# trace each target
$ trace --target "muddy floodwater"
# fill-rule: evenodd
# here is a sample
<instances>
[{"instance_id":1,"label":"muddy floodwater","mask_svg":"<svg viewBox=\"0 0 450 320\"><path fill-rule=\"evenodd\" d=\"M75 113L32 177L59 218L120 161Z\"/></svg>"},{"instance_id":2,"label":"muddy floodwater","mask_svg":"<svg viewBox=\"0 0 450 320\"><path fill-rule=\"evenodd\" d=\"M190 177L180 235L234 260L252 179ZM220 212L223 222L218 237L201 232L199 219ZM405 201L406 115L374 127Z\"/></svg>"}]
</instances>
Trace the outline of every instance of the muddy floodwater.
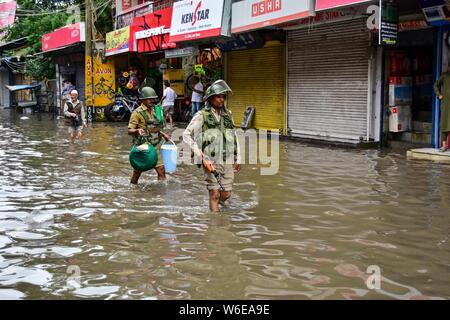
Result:
<instances>
[{"instance_id":1,"label":"muddy floodwater","mask_svg":"<svg viewBox=\"0 0 450 320\"><path fill-rule=\"evenodd\" d=\"M195 166L183 165L163 183L158 183L154 172L143 175L138 190L129 189L130 169L128 158L130 139L126 133L126 124L94 123L88 130L84 143L70 145L62 119L53 121L45 114L41 122L31 115L24 119L19 115L12 116L9 110L0 110L0 299L341 299L450 299L450 166L406 159L404 152L348 149L310 145L289 141L280 141L280 167L277 175L263 177L256 165L245 165L236 178L232 200L220 215L209 213L207 193L202 181L202 172Z\"/></svg>"}]
</instances>

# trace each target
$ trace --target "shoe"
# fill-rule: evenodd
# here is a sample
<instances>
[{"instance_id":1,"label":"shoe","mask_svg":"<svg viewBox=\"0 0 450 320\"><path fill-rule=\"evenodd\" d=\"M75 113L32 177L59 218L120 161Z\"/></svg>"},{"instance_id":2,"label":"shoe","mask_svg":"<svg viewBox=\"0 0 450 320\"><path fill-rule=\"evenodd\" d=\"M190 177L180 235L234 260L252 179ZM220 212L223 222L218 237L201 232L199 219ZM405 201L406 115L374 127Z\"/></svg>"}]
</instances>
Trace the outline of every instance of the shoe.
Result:
<instances>
[{"instance_id":1,"label":"shoe","mask_svg":"<svg viewBox=\"0 0 450 320\"><path fill-rule=\"evenodd\" d=\"M439 149L439 152L445 152L449 149L446 147L445 148L443 147Z\"/></svg>"}]
</instances>

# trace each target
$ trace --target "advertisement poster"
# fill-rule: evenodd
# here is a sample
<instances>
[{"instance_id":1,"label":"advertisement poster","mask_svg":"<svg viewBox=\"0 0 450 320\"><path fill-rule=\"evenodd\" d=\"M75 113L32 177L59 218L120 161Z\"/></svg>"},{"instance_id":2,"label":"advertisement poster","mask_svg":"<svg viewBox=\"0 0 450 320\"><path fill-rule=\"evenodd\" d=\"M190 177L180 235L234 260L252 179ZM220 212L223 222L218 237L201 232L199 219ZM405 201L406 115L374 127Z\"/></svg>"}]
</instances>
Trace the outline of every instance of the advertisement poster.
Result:
<instances>
[{"instance_id":1,"label":"advertisement poster","mask_svg":"<svg viewBox=\"0 0 450 320\"><path fill-rule=\"evenodd\" d=\"M109 56L121 53L133 51L133 42L130 37L130 26L129 26L107 33L106 38L106 56Z\"/></svg>"},{"instance_id":2,"label":"advertisement poster","mask_svg":"<svg viewBox=\"0 0 450 320\"><path fill-rule=\"evenodd\" d=\"M93 56L94 92L94 103L95 107L104 107L111 103L115 101L115 92L116 88L115 79L115 68L114 59L112 58L107 59L107 61L103 61L100 55Z\"/></svg>"},{"instance_id":3,"label":"advertisement poster","mask_svg":"<svg viewBox=\"0 0 450 320\"><path fill-rule=\"evenodd\" d=\"M17 5L16 1L11 1L9 2L4 2L0 3L0 30L14 24L15 18L16 9Z\"/></svg>"},{"instance_id":4,"label":"advertisement poster","mask_svg":"<svg viewBox=\"0 0 450 320\"><path fill-rule=\"evenodd\" d=\"M398 13L398 8L395 0L380 0L380 12L381 20L380 18L379 37L379 44L381 45L392 46L397 44L398 40L398 26L399 22Z\"/></svg>"},{"instance_id":5,"label":"advertisement poster","mask_svg":"<svg viewBox=\"0 0 450 320\"><path fill-rule=\"evenodd\" d=\"M176 44L170 41L169 37L171 30L172 13L173 11L172 6L141 17L134 18L133 23L133 29L135 32L135 37L137 45L137 51L141 53L146 52L159 51L171 48L175 48Z\"/></svg>"},{"instance_id":6,"label":"advertisement poster","mask_svg":"<svg viewBox=\"0 0 450 320\"><path fill-rule=\"evenodd\" d=\"M222 22L224 5L224 0L184 0L173 4L173 12L171 24L170 38L170 42L177 42L205 38L212 37L221 35Z\"/></svg>"}]
</instances>

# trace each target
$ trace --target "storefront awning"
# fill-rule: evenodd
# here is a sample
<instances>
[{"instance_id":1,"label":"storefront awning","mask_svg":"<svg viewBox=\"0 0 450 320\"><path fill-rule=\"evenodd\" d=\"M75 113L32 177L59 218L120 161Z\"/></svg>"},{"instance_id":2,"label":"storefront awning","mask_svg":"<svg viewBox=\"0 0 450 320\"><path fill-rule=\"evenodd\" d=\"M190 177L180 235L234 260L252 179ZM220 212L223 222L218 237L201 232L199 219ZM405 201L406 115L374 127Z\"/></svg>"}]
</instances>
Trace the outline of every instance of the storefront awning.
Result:
<instances>
[{"instance_id":1,"label":"storefront awning","mask_svg":"<svg viewBox=\"0 0 450 320\"><path fill-rule=\"evenodd\" d=\"M20 91L22 90L33 89L37 88L41 86L41 84L37 84L31 85L28 84L24 85L5 85L6 88L11 92Z\"/></svg>"},{"instance_id":2,"label":"storefront awning","mask_svg":"<svg viewBox=\"0 0 450 320\"><path fill-rule=\"evenodd\" d=\"M50 50L44 52L40 52L35 55L41 55L56 56L70 54L70 53L83 52L84 50L84 43L77 43L69 45L61 47L60 47Z\"/></svg>"},{"instance_id":3,"label":"storefront awning","mask_svg":"<svg viewBox=\"0 0 450 320\"><path fill-rule=\"evenodd\" d=\"M5 43L0 43L0 53L4 51L11 50L22 47L23 46L27 44L27 39L28 38L24 37Z\"/></svg>"}]
</instances>

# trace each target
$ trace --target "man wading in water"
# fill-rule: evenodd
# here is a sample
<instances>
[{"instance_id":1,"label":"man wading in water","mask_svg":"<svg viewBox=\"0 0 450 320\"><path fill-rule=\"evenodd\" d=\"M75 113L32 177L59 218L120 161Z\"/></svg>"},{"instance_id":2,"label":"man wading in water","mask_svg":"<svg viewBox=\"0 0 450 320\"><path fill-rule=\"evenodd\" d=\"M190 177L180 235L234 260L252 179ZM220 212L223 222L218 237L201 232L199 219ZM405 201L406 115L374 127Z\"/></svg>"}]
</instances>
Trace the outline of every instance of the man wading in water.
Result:
<instances>
[{"instance_id":1,"label":"man wading in water","mask_svg":"<svg viewBox=\"0 0 450 320\"><path fill-rule=\"evenodd\" d=\"M81 141L82 139L82 135L83 127L87 128L86 119L86 114L84 106L82 102L78 100L78 93L75 89L70 92L71 101L66 101L64 108L65 124L69 129L70 142L73 143L75 138L74 133L76 130L78 140Z\"/></svg>"},{"instance_id":2,"label":"man wading in water","mask_svg":"<svg viewBox=\"0 0 450 320\"><path fill-rule=\"evenodd\" d=\"M226 94L231 92L230 88L224 80L218 80L211 85L207 90L204 100L206 104L205 108L197 112L184 132L183 139L186 142L197 157L202 160L207 188L209 192L209 200L211 212L219 212L219 203L223 203L230 198L234 179L234 171L239 172L241 168L240 162L241 162L237 138L235 133L234 124L231 112L225 106Z\"/></svg>"},{"instance_id":3,"label":"man wading in water","mask_svg":"<svg viewBox=\"0 0 450 320\"><path fill-rule=\"evenodd\" d=\"M138 145L147 142L151 143L157 151L158 159L155 169L158 175L158 180L163 180L166 178L165 171L160 151L163 141L162 136L167 140L171 139L170 135L163 132L164 122L159 122L155 114L154 107L158 101L158 97L154 89L150 87L145 87L139 90L139 98L142 104L132 113L128 127L128 134L133 136L133 144ZM131 185L136 186L142 173L134 170L131 180Z\"/></svg>"}]
</instances>

